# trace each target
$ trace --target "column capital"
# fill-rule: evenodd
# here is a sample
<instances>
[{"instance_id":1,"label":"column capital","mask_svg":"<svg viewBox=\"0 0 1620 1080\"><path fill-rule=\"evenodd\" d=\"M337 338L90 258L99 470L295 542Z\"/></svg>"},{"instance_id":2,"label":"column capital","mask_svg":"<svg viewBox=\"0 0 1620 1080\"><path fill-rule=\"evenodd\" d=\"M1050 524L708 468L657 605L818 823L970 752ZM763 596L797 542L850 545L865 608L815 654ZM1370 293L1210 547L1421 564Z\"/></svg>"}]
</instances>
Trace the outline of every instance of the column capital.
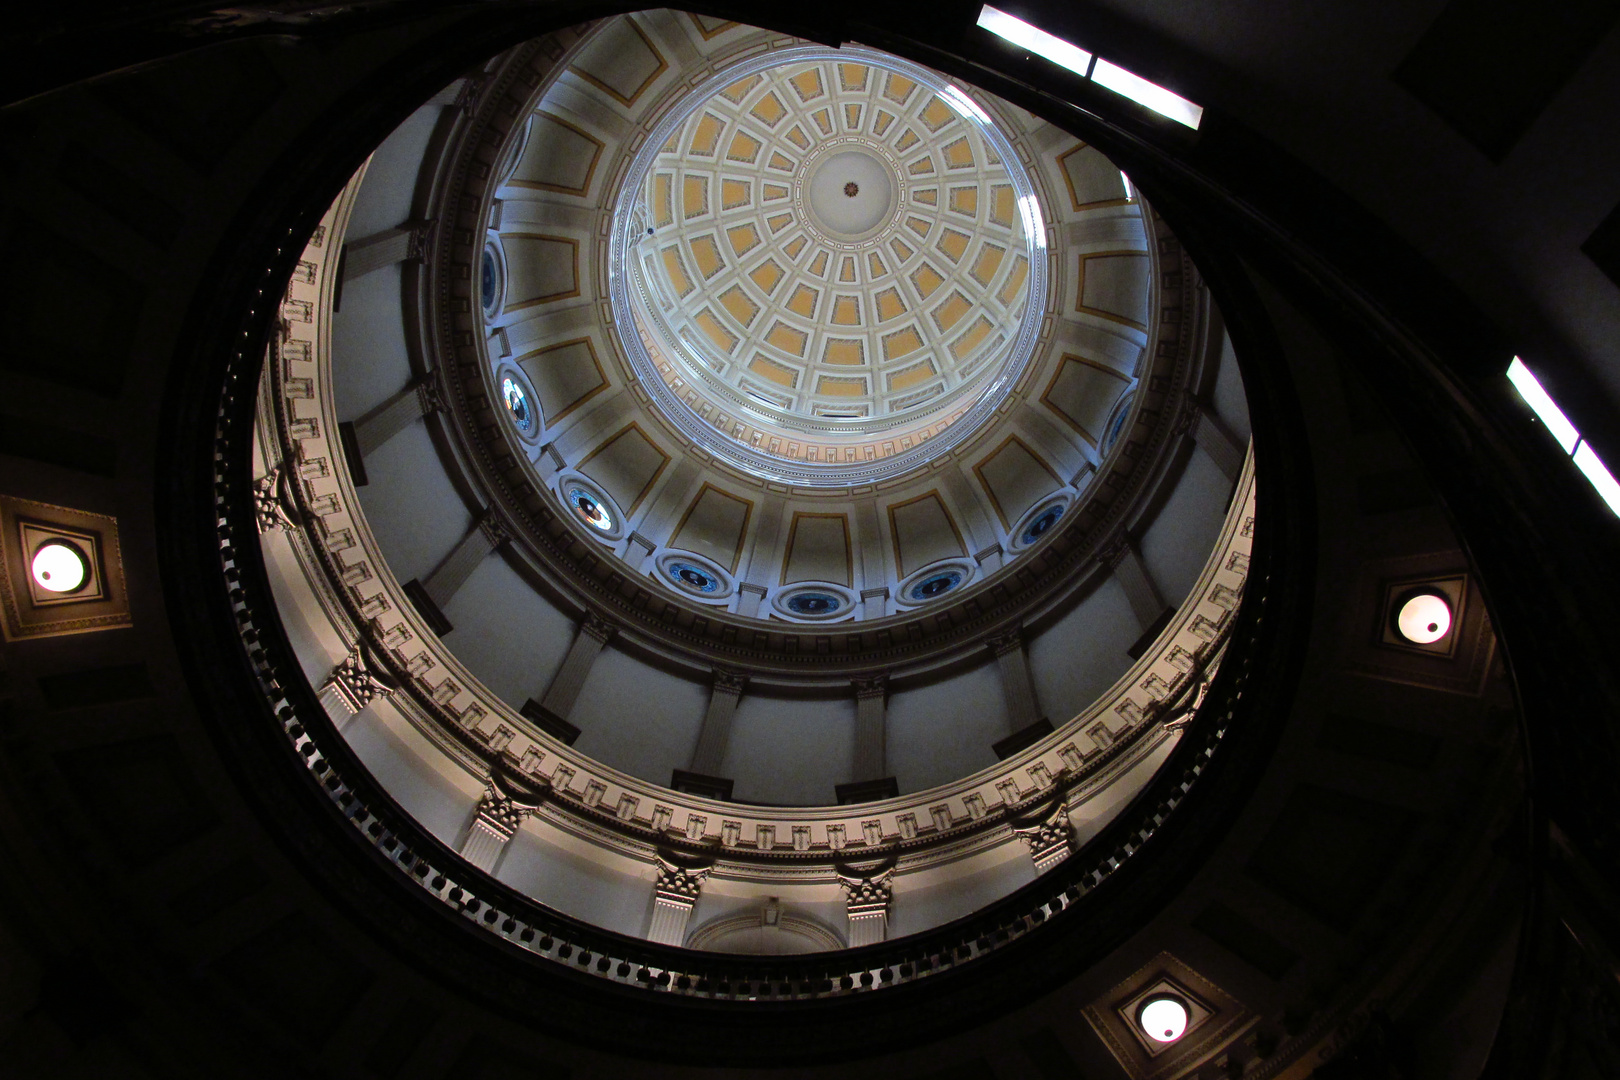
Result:
<instances>
[{"instance_id":1,"label":"column capital","mask_svg":"<svg viewBox=\"0 0 1620 1080\"><path fill-rule=\"evenodd\" d=\"M1128 531L1121 529L1108 536L1098 545L1097 552L1098 561L1107 567L1111 568L1118 564L1132 547L1132 541Z\"/></svg>"},{"instance_id":2,"label":"column capital","mask_svg":"<svg viewBox=\"0 0 1620 1080\"><path fill-rule=\"evenodd\" d=\"M1042 873L1068 857L1073 852L1075 832L1063 799L1057 799L1047 814L1036 818L1026 818L1022 823L1015 821L1009 823L1013 831L1028 847L1037 872Z\"/></svg>"},{"instance_id":3,"label":"column capital","mask_svg":"<svg viewBox=\"0 0 1620 1080\"><path fill-rule=\"evenodd\" d=\"M839 867L837 872L839 883L845 893L848 913L853 918L876 915L885 915L892 898L894 868L892 864L876 872L849 871Z\"/></svg>"},{"instance_id":4,"label":"column capital","mask_svg":"<svg viewBox=\"0 0 1620 1080\"><path fill-rule=\"evenodd\" d=\"M318 692L323 695L328 692L337 696L352 713L358 713L379 695L389 694L396 688L392 680L376 673L373 666L368 660L363 645L356 645L342 662L332 670Z\"/></svg>"},{"instance_id":5,"label":"column capital","mask_svg":"<svg viewBox=\"0 0 1620 1080\"><path fill-rule=\"evenodd\" d=\"M279 528L292 529L296 521L294 505L283 481L284 474L283 463L277 463L261 478L255 481L252 488L257 526L261 534Z\"/></svg>"},{"instance_id":6,"label":"column capital","mask_svg":"<svg viewBox=\"0 0 1620 1080\"><path fill-rule=\"evenodd\" d=\"M678 902L695 903L710 869L708 865L680 865L660 855L657 859L658 871L656 890L659 899Z\"/></svg>"},{"instance_id":7,"label":"column capital","mask_svg":"<svg viewBox=\"0 0 1620 1080\"><path fill-rule=\"evenodd\" d=\"M887 692L889 676L886 672L873 675L859 676L850 679L857 698L883 697Z\"/></svg>"},{"instance_id":8,"label":"column capital","mask_svg":"<svg viewBox=\"0 0 1620 1080\"><path fill-rule=\"evenodd\" d=\"M510 839L521 826L523 821L538 809L540 799L519 799L512 793L506 791L492 778L477 806L476 820L506 839Z\"/></svg>"},{"instance_id":9,"label":"column capital","mask_svg":"<svg viewBox=\"0 0 1620 1080\"><path fill-rule=\"evenodd\" d=\"M580 627L580 633L588 636L602 645L606 645L615 635L618 630L617 624L594 611L587 609Z\"/></svg>"},{"instance_id":10,"label":"column capital","mask_svg":"<svg viewBox=\"0 0 1620 1080\"><path fill-rule=\"evenodd\" d=\"M1021 649L1024 644L1021 625L1016 625L1008 629L989 636L985 640L986 646L998 657Z\"/></svg>"},{"instance_id":11,"label":"column capital","mask_svg":"<svg viewBox=\"0 0 1620 1080\"><path fill-rule=\"evenodd\" d=\"M492 511L488 511L478 520L478 527L492 549L497 548L511 539L511 534L499 517Z\"/></svg>"},{"instance_id":12,"label":"column capital","mask_svg":"<svg viewBox=\"0 0 1620 1080\"><path fill-rule=\"evenodd\" d=\"M422 412L424 416L440 411L444 407L435 377L430 373L417 381L414 385Z\"/></svg>"},{"instance_id":13,"label":"column capital","mask_svg":"<svg viewBox=\"0 0 1620 1080\"><path fill-rule=\"evenodd\" d=\"M722 693L740 696L746 690L749 680L748 675L738 672L734 672L722 669L715 669L713 679L713 689L715 693Z\"/></svg>"}]
</instances>

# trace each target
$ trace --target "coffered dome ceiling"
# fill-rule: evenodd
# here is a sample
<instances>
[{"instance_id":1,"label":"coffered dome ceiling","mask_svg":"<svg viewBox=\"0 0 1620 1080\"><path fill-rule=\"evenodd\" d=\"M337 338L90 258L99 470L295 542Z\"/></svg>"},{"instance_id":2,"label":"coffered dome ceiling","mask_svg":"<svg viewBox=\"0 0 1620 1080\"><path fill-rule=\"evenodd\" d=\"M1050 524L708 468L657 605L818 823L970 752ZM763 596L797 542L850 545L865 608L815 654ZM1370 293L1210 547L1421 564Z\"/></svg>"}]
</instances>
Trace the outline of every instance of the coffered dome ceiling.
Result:
<instances>
[{"instance_id":1,"label":"coffered dome ceiling","mask_svg":"<svg viewBox=\"0 0 1620 1080\"><path fill-rule=\"evenodd\" d=\"M404 123L333 203L296 276L259 416L259 490L267 560L304 667L356 751L427 828L531 896L600 925L679 944L677 929L588 901L656 873L679 893L705 872L703 948L743 948L753 900L773 896L806 942L862 943L839 897L888 895L870 874L840 885L841 867L890 858L899 933L940 924L1025 881L1068 851L1052 837L1090 835L1154 775L1220 658L1247 575L1254 507L1242 388L1216 311L1176 238L1101 153L1001 100L880 52L822 47L685 13L652 10L560 32L505 53ZM465 832L472 806L526 804ZM980 883L966 892L942 886L963 873Z\"/></svg>"},{"instance_id":2,"label":"coffered dome ceiling","mask_svg":"<svg viewBox=\"0 0 1620 1080\"><path fill-rule=\"evenodd\" d=\"M624 343L639 376L668 390L657 397L695 438L749 472L804 484L843 484L864 472L893 475L916 461L924 439L935 456L959 433L946 431L968 414L963 433L982 422L1033 354L1046 287L1045 229L1028 175L987 113L960 89L924 69L863 50L804 47L752 59L720 73L669 111L629 169L613 253L617 306L633 306L637 336ZM810 465L786 470L773 458Z\"/></svg>"}]
</instances>

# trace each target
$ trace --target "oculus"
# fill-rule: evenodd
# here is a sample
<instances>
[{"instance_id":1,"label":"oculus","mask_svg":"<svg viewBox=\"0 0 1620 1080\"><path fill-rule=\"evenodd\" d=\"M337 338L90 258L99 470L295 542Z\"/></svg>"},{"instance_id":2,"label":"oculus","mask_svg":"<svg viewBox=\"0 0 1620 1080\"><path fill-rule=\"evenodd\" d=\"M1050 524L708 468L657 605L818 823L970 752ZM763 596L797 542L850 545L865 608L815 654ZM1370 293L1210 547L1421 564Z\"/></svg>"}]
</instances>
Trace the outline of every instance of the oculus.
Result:
<instances>
[{"instance_id":1,"label":"oculus","mask_svg":"<svg viewBox=\"0 0 1620 1080\"><path fill-rule=\"evenodd\" d=\"M685 595L707 602L723 602L735 593L735 584L728 572L713 561L688 551L667 550L657 558L655 575Z\"/></svg>"},{"instance_id":2,"label":"oculus","mask_svg":"<svg viewBox=\"0 0 1620 1080\"><path fill-rule=\"evenodd\" d=\"M961 588L974 577L977 568L972 561L964 559L952 559L926 567L901 583L896 595L902 604L915 606L933 602Z\"/></svg>"},{"instance_id":3,"label":"oculus","mask_svg":"<svg viewBox=\"0 0 1620 1080\"><path fill-rule=\"evenodd\" d=\"M1055 497L1051 497L1033 507L1012 529L1011 544L1013 550L1020 551L1033 545L1054 529L1072 504L1072 494L1065 492Z\"/></svg>"},{"instance_id":4,"label":"oculus","mask_svg":"<svg viewBox=\"0 0 1620 1080\"><path fill-rule=\"evenodd\" d=\"M842 586L821 582L808 582L777 590L770 603L777 614L795 621L823 621L846 617L855 611L857 599L854 593Z\"/></svg>"},{"instance_id":5,"label":"oculus","mask_svg":"<svg viewBox=\"0 0 1620 1080\"><path fill-rule=\"evenodd\" d=\"M570 488L567 493L568 503L578 517L592 528L605 532L613 530L614 524L613 516L595 495L576 486Z\"/></svg>"},{"instance_id":6,"label":"oculus","mask_svg":"<svg viewBox=\"0 0 1620 1080\"><path fill-rule=\"evenodd\" d=\"M535 427L534 413L528 395L521 384L509 375L502 379L501 392L503 401L518 430L526 434L532 433Z\"/></svg>"},{"instance_id":7,"label":"oculus","mask_svg":"<svg viewBox=\"0 0 1620 1080\"><path fill-rule=\"evenodd\" d=\"M483 308L486 314L494 314L498 303L498 281L495 261L493 252L486 248L482 256L480 276L480 289Z\"/></svg>"}]
</instances>

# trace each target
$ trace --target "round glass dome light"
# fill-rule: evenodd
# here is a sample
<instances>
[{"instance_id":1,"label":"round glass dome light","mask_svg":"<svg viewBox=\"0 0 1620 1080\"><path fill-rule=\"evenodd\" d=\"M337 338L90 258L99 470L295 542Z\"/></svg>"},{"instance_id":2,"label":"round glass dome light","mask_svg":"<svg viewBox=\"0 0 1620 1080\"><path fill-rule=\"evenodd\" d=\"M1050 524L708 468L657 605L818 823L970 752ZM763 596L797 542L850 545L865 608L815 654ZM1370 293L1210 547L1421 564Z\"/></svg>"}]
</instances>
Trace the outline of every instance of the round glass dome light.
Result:
<instances>
[{"instance_id":1,"label":"round glass dome light","mask_svg":"<svg viewBox=\"0 0 1620 1080\"><path fill-rule=\"evenodd\" d=\"M1172 995L1163 994L1153 996L1141 1005L1137 1012L1137 1022L1142 1034L1152 1041L1158 1043L1170 1043L1180 1038L1185 1032L1190 1019L1189 1009L1184 1001Z\"/></svg>"},{"instance_id":2,"label":"round glass dome light","mask_svg":"<svg viewBox=\"0 0 1620 1080\"><path fill-rule=\"evenodd\" d=\"M1396 617L1396 629L1401 637L1415 644L1432 644L1444 638L1451 629L1452 613L1450 604L1447 598L1435 592L1421 592L1406 598L1399 608Z\"/></svg>"},{"instance_id":3,"label":"round glass dome light","mask_svg":"<svg viewBox=\"0 0 1620 1080\"><path fill-rule=\"evenodd\" d=\"M34 580L41 588L54 593L71 593L83 587L88 582L90 570L88 558L76 545L60 540L52 540L41 545L35 552L31 561L31 572Z\"/></svg>"}]
</instances>

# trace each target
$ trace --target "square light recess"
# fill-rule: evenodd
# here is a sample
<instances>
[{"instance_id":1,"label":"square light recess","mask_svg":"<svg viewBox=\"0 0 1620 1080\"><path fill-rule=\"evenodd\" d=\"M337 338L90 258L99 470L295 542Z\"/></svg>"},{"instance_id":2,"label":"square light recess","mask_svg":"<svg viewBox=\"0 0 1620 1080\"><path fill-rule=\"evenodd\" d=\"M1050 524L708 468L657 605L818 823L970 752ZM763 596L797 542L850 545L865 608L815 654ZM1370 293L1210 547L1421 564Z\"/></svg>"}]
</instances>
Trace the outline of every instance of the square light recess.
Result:
<instances>
[{"instance_id":1,"label":"square light recess","mask_svg":"<svg viewBox=\"0 0 1620 1080\"><path fill-rule=\"evenodd\" d=\"M1194 1075L1211 1061L1236 1036L1259 1022L1260 1017L1170 953L1162 952L1085 1008L1084 1017L1131 1080L1174 1080ZM1168 1043L1147 1038L1137 1022L1137 1012L1149 999L1159 995L1172 995L1187 1004L1188 1022L1182 1036Z\"/></svg>"},{"instance_id":2,"label":"square light recess","mask_svg":"<svg viewBox=\"0 0 1620 1080\"><path fill-rule=\"evenodd\" d=\"M1466 575L1456 575L1403 579L1385 583L1383 601L1380 607L1380 628L1378 642L1382 646L1434 656L1450 657L1456 654L1465 623ZM1401 604L1414 593L1430 591L1444 596L1451 610L1450 631L1434 643L1422 644L1406 640L1396 630L1395 617Z\"/></svg>"},{"instance_id":3,"label":"square light recess","mask_svg":"<svg viewBox=\"0 0 1620 1080\"><path fill-rule=\"evenodd\" d=\"M131 625L131 621L115 518L0 494L0 608L4 608L0 626L7 641L90 632ZM32 572L33 556L45 543L61 541L75 548L85 559L86 579L82 587L66 593L53 592L39 585Z\"/></svg>"}]
</instances>

